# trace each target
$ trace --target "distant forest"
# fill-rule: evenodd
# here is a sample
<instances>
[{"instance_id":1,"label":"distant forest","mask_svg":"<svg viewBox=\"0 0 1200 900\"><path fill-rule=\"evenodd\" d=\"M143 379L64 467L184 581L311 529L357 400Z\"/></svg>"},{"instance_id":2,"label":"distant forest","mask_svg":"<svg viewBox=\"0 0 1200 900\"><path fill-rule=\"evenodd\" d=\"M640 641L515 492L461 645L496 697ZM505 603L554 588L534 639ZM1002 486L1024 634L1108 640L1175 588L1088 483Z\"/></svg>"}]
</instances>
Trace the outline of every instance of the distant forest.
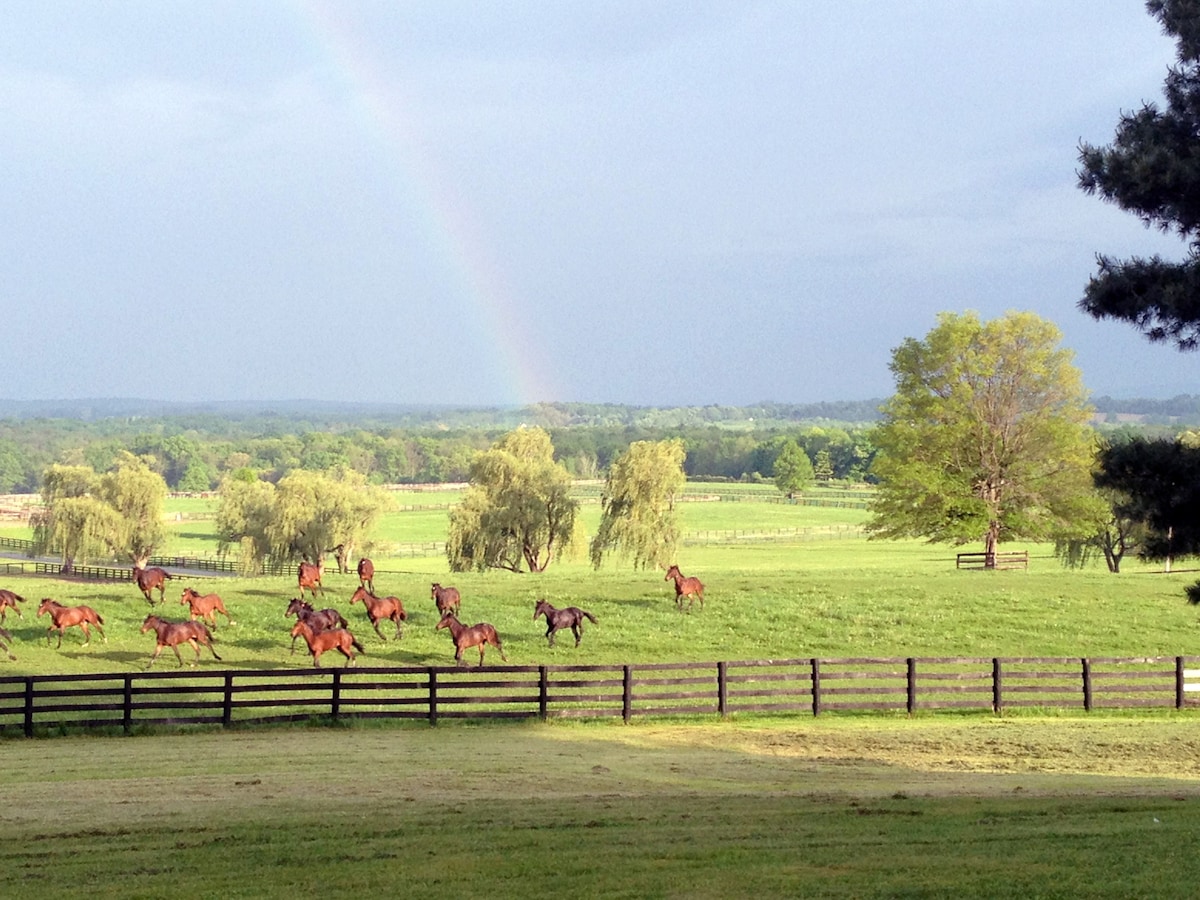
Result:
<instances>
[{"instance_id":1,"label":"distant forest","mask_svg":"<svg viewBox=\"0 0 1200 900\"><path fill-rule=\"evenodd\" d=\"M634 441L682 437L687 450L685 469L693 480L769 480L781 445L793 439L806 451L822 479L867 480L874 455L871 434L882 400L796 404L763 403L751 406L643 407L613 404L545 403L519 407L450 407L292 401L265 403L172 403L124 399L61 401L0 401L0 493L37 492L46 466L58 462L85 464L104 472L122 449L150 458L173 490L200 491L215 488L228 471L248 468L273 481L292 469L356 469L374 483L432 483L465 481L473 454L490 446L502 433L523 425L543 427L551 434L558 458L577 478L601 478L612 459ZM1200 423L1200 397L1182 396L1168 401L1096 399L1097 423L1102 430L1178 430Z\"/></svg>"}]
</instances>

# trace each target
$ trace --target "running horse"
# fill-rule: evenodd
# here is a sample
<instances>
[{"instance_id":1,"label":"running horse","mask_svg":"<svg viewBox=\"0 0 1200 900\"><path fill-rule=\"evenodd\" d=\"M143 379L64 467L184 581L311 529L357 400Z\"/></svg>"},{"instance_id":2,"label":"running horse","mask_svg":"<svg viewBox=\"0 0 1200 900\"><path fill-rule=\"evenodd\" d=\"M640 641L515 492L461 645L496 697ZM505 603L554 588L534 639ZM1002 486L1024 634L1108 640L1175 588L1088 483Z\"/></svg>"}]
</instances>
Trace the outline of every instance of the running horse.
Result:
<instances>
[{"instance_id":1,"label":"running horse","mask_svg":"<svg viewBox=\"0 0 1200 900\"><path fill-rule=\"evenodd\" d=\"M145 568L135 565L132 569L132 577L150 605L154 605L151 593L154 589L158 589L160 596L160 602L164 602L165 581L174 577L160 567L153 567Z\"/></svg>"},{"instance_id":2,"label":"running horse","mask_svg":"<svg viewBox=\"0 0 1200 900\"><path fill-rule=\"evenodd\" d=\"M335 608L326 608L319 611L314 610L312 604L300 598L293 598L285 611L285 617L295 615L298 621L305 621L313 632L318 632L347 627L348 623L340 613ZM298 635L294 633L290 652L294 655L295 643Z\"/></svg>"},{"instance_id":3,"label":"running horse","mask_svg":"<svg viewBox=\"0 0 1200 900\"><path fill-rule=\"evenodd\" d=\"M431 594L437 608L439 615L445 615L449 610L459 615L461 601L460 592L454 587L443 587L438 583L433 583Z\"/></svg>"},{"instance_id":4,"label":"running horse","mask_svg":"<svg viewBox=\"0 0 1200 900\"><path fill-rule=\"evenodd\" d=\"M346 667L350 666L354 661L355 657L354 651L365 652L364 648L349 631L343 628L336 628L324 631L316 631L303 619L299 619L292 629L292 637L303 636L313 657L313 666L320 668L319 658L321 654L330 650L336 650L346 657Z\"/></svg>"},{"instance_id":5,"label":"running horse","mask_svg":"<svg viewBox=\"0 0 1200 900\"><path fill-rule=\"evenodd\" d=\"M201 595L191 587L183 588L180 604L190 606L190 618L194 620L201 618L205 619L212 628L216 628L215 614L219 612L225 615L230 625L235 624L226 609L220 596L215 593Z\"/></svg>"},{"instance_id":6,"label":"running horse","mask_svg":"<svg viewBox=\"0 0 1200 900\"><path fill-rule=\"evenodd\" d=\"M202 621L190 621L174 622L166 620L151 613L145 619L140 630L142 634L154 629L156 636L156 647L146 667L150 667L166 647L173 649L181 667L182 659L179 649L179 644L190 644L195 652L196 658L191 665L196 666L200 657L200 644L207 646L216 660L221 661L213 646L213 638L207 626Z\"/></svg>"},{"instance_id":7,"label":"running horse","mask_svg":"<svg viewBox=\"0 0 1200 900\"><path fill-rule=\"evenodd\" d=\"M373 579L374 571L373 561L368 558L364 557L358 561L357 568L357 573L360 580L360 586L365 588L372 593L374 593Z\"/></svg>"},{"instance_id":8,"label":"running horse","mask_svg":"<svg viewBox=\"0 0 1200 900\"><path fill-rule=\"evenodd\" d=\"M689 612L692 605L698 598L702 608L704 604L704 584L696 577L685 577L680 571L677 565L672 565L667 571L664 580L674 580L675 586L677 608L683 612L683 598L690 598L687 608Z\"/></svg>"},{"instance_id":9,"label":"running horse","mask_svg":"<svg viewBox=\"0 0 1200 900\"><path fill-rule=\"evenodd\" d=\"M495 646L504 661L508 661L495 628L491 624L484 622L469 626L462 625L453 613L446 612L436 626L436 630L449 629L456 649L455 657L456 665L464 665L462 658L463 650L479 646L480 668L483 664L485 651L488 645Z\"/></svg>"},{"instance_id":10,"label":"running horse","mask_svg":"<svg viewBox=\"0 0 1200 900\"><path fill-rule=\"evenodd\" d=\"M382 640L387 640L380 630L379 623L383 620L390 620L396 624L396 639L400 639L402 635L401 622L407 619L406 613L400 600L393 596L382 598L376 596L361 586L353 594L350 600L351 605L361 600L363 604L373 627Z\"/></svg>"},{"instance_id":11,"label":"running horse","mask_svg":"<svg viewBox=\"0 0 1200 900\"><path fill-rule=\"evenodd\" d=\"M23 618L23 614L17 603L25 602L25 598L8 589L0 589L0 623L2 623L9 609L15 611L19 617Z\"/></svg>"},{"instance_id":12,"label":"running horse","mask_svg":"<svg viewBox=\"0 0 1200 900\"><path fill-rule=\"evenodd\" d=\"M301 562L298 568L298 582L300 594L303 598L305 590L310 590L315 600L318 589L323 590L321 583L324 568L323 563L316 564Z\"/></svg>"},{"instance_id":13,"label":"running horse","mask_svg":"<svg viewBox=\"0 0 1200 900\"><path fill-rule=\"evenodd\" d=\"M575 647L579 646L581 642L582 624L585 618L598 625L598 619L589 612L573 606L562 609L558 609L542 598L535 603L533 618L535 622L539 616L545 615L547 624L546 636L550 647L555 646L555 631L569 627L575 636Z\"/></svg>"},{"instance_id":14,"label":"running horse","mask_svg":"<svg viewBox=\"0 0 1200 900\"><path fill-rule=\"evenodd\" d=\"M53 624L48 626L46 638L49 642L50 632L57 629L59 633L57 648L61 648L63 634L66 628L79 626L86 637L82 646L87 646L90 642L89 626L95 626L107 643L103 628L103 618L91 607L84 605L68 607L46 597L41 601L36 615L40 618L44 614L48 614Z\"/></svg>"}]
</instances>

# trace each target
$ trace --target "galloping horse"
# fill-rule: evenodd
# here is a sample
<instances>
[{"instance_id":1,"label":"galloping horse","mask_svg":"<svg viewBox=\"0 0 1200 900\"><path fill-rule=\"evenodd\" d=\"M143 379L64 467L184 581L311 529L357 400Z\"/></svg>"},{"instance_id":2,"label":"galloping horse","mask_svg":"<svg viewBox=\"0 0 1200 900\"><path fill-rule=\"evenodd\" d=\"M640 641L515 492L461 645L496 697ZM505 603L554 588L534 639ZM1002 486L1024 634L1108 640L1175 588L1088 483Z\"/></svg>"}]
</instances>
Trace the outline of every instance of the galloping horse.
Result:
<instances>
[{"instance_id":1,"label":"galloping horse","mask_svg":"<svg viewBox=\"0 0 1200 900\"><path fill-rule=\"evenodd\" d=\"M311 591L315 600L318 588L323 591L321 583L324 567L323 563L317 564L301 562L298 568L298 581L300 594L302 598L306 589Z\"/></svg>"},{"instance_id":2,"label":"galloping horse","mask_svg":"<svg viewBox=\"0 0 1200 900\"><path fill-rule=\"evenodd\" d=\"M386 640L379 628L379 622L383 620L392 620L396 626L396 639L400 639L402 635L401 622L407 619L406 613L400 600L393 596L379 598L364 588L360 586L353 594L350 600L351 605L361 600L367 612L369 618L375 630L382 640Z\"/></svg>"},{"instance_id":3,"label":"galloping horse","mask_svg":"<svg viewBox=\"0 0 1200 900\"><path fill-rule=\"evenodd\" d=\"M312 604L300 598L293 598L285 611L285 617L295 615L298 621L305 621L314 633L333 629L339 627L344 628L349 624L336 609L326 608L319 611L314 610ZM293 639L290 652L294 654L297 634L293 631Z\"/></svg>"},{"instance_id":4,"label":"galloping horse","mask_svg":"<svg viewBox=\"0 0 1200 900\"><path fill-rule=\"evenodd\" d=\"M439 615L445 615L449 610L459 615L461 599L459 591L453 586L443 588L439 583L433 583L431 595L436 605Z\"/></svg>"},{"instance_id":5,"label":"galloping horse","mask_svg":"<svg viewBox=\"0 0 1200 900\"><path fill-rule=\"evenodd\" d=\"M314 666L320 668L319 657L324 652L335 649L347 658L346 667L354 662L354 650L365 652L364 648L347 629L341 628L315 632L305 620L301 619L293 626L292 637L303 636L313 657Z\"/></svg>"},{"instance_id":6,"label":"galloping horse","mask_svg":"<svg viewBox=\"0 0 1200 900\"><path fill-rule=\"evenodd\" d=\"M224 613L230 625L235 624L226 609L220 596L215 593L202 595L188 586L183 591L181 598L181 605L188 605L190 609L190 619L204 618L214 628L216 627L215 616L216 612Z\"/></svg>"},{"instance_id":7,"label":"galloping horse","mask_svg":"<svg viewBox=\"0 0 1200 900\"><path fill-rule=\"evenodd\" d=\"M25 602L25 598L8 589L0 589L0 622L3 622L8 610L11 609L17 613L19 617L23 618L23 614L17 604L21 602Z\"/></svg>"},{"instance_id":8,"label":"galloping horse","mask_svg":"<svg viewBox=\"0 0 1200 900\"><path fill-rule=\"evenodd\" d=\"M575 647L580 645L582 630L582 623L585 618L598 625L598 619L589 612L573 606L562 609L558 609L543 599L539 599L535 605L533 618L535 622L540 615L544 615L548 625L546 635L550 647L555 646L555 631L570 627L575 637Z\"/></svg>"},{"instance_id":9,"label":"galloping horse","mask_svg":"<svg viewBox=\"0 0 1200 900\"><path fill-rule=\"evenodd\" d=\"M357 568L357 573L360 580L360 586L365 587L372 593L374 593L373 579L374 571L374 567L373 563L369 558L363 557L358 561Z\"/></svg>"},{"instance_id":10,"label":"galloping horse","mask_svg":"<svg viewBox=\"0 0 1200 900\"><path fill-rule=\"evenodd\" d=\"M667 571L665 580L674 580L675 585L677 609L683 611L683 598L689 597L688 612L697 598L700 602L702 608L704 604L704 586L698 578L683 576L677 565L672 565Z\"/></svg>"},{"instance_id":11,"label":"galloping horse","mask_svg":"<svg viewBox=\"0 0 1200 900\"><path fill-rule=\"evenodd\" d=\"M153 606L154 602L151 595L152 589L158 589L160 596L160 602L164 602L165 581L174 577L163 569L158 567L142 568L134 564L131 575L148 602Z\"/></svg>"},{"instance_id":12,"label":"galloping horse","mask_svg":"<svg viewBox=\"0 0 1200 900\"><path fill-rule=\"evenodd\" d=\"M467 627L461 624L453 613L446 612L436 626L437 630L446 629L450 630L456 649L455 657L456 665L463 665L462 655L464 650L475 646L479 646L480 662L482 667L487 644L497 648L503 660L507 662L498 634L491 624L484 622Z\"/></svg>"},{"instance_id":13,"label":"galloping horse","mask_svg":"<svg viewBox=\"0 0 1200 900\"><path fill-rule=\"evenodd\" d=\"M184 643L191 644L197 657L191 665L196 666L200 657L199 644L207 646L218 661L222 660L213 647L213 638L208 628L203 622L195 621L171 622L151 613L146 617L141 628L141 634L153 629L156 634L156 648L146 667L150 667L166 647L171 647L174 651L181 667L182 661L178 646Z\"/></svg>"},{"instance_id":14,"label":"galloping horse","mask_svg":"<svg viewBox=\"0 0 1200 900\"><path fill-rule=\"evenodd\" d=\"M49 598L44 598L38 608L37 617L41 617L44 613L48 614L53 624L47 628L47 642L51 631L57 629L59 633L57 648L61 648L63 633L67 627L79 626L86 637L82 646L87 646L90 642L89 625L94 625L107 643L103 628L103 618L92 608L85 605L67 607Z\"/></svg>"}]
</instances>

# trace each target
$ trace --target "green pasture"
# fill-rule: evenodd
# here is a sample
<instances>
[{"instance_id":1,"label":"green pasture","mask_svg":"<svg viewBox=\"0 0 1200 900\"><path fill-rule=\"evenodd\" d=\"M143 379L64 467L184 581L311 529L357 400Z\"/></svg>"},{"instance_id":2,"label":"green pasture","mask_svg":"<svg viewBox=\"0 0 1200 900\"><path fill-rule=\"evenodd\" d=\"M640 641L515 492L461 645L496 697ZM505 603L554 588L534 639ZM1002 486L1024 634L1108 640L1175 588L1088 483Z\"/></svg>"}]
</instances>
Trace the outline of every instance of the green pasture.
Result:
<instances>
[{"instance_id":1,"label":"green pasture","mask_svg":"<svg viewBox=\"0 0 1200 900\"><path fill-rule=\"evenodd\" d=\"M0 893L15 897L523 897L820 897L1167 898L1194 896L1200 868L1194 845L1200 826L1200 792L1194 764L1200 734L1190 716L1153 718L910 720L894 717L771 722L467 725L259 730L113 738L66 737L5 743L5 798L0 819Z\"/></svg>"}]
</instances>

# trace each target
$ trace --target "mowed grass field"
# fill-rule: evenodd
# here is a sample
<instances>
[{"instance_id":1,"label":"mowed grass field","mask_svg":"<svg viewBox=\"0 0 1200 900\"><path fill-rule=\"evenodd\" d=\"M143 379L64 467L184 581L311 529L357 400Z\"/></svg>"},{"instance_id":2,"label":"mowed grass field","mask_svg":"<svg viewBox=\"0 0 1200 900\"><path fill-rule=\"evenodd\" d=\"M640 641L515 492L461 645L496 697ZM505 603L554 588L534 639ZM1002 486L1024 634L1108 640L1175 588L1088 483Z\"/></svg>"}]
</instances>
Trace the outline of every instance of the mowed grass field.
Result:
<instances>
[{"instance_id":1,"label":"mowed grass field","mask_svg":"<svg viewBox=\"0 0 1200 900\"><path fill-rule=\"evenodd\" d=\"M1190 711L1157 713L883 714L584 723L392 725L6 740L0 824L0 891L6 896L459 896L733 897L744 896L1194 897L1198 877L1200 719ZM813 528L809 537L684 545L678 564L707 583L705 608L679 614L663 574L610 563L596 573L582 558L560 560L541 576L494 572L450 575L444 557L376 558L376 589L402 598L410 614L402 640L382 641L348 598L358 579L331 573L322 602L340 609L368 650L359 664L450 664L454 654L429 597L430 582L455 583L463 593L463 619L496 624L512 663L625 662L807 656L991 656L1200 655L1200 613L1182 595L1198 573L1184 560L1170 574L1130 560L1121 575L1063 569L1045 546L1013 545L1032 552L1029 572L955 571L953 547L816 535L819 528L863 522L863 510L745 502L681 504L684 532ZM137 630L149 608L132 584L97 584L8 575L1 583L28 598L24 618L7 617L17 661L0 660L0 674L121 671L143 668L155 643ZM224 663L202 657L200 667L308 666L307 656L292 656L283 608L296 591L294 577L179 579L169 584L167 614L182 618L181 587L220 592L236 621L215 631ZM108 642L69 633L58 651L33 613L41 596L94 605L105 617ZM550 649L531 608L538 597L594 612L579 649L567 637ZM446 511L439 509L390 514L380 544L444 539ZM212 550L210 519L176 521L170 554Z\"/></svg>"}]
</instances>

